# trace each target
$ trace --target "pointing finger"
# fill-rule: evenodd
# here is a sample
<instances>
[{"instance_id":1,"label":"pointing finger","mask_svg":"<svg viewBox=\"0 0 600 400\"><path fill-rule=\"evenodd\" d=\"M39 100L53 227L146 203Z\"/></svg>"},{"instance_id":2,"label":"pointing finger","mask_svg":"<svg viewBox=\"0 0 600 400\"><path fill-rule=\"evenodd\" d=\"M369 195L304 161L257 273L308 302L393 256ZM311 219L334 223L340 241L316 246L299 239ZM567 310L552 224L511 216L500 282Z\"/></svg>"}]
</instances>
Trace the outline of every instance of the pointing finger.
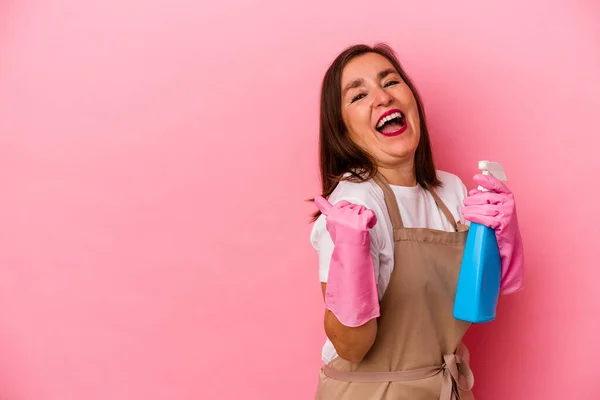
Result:
<instances>
[{"instance_id":1,"label":"pointing finger","mask_svg":"<svg viewBox=\"0 0 600 400\"><path fill-rule=\"evenodd\" d=\"M475 182L486 189L494 191L498 193L503 193L507 194L511 192L505 184L499 180L494 177L489 175L478 174L473 177Z\"/></svg>"}]
</instances>

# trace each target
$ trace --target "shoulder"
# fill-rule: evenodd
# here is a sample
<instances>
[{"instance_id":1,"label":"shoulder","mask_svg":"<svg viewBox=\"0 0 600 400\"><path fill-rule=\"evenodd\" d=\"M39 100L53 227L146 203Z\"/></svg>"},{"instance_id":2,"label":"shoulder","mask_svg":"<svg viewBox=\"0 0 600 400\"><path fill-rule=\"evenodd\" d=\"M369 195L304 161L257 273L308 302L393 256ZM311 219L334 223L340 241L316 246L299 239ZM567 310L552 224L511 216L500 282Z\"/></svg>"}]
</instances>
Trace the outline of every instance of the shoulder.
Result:
<instances>
[{"instance_id":1,"label":"shoulder","mask_svg":"<svg viewBox=\"0 0 600 400\"><path fill-rule=\"evenodd\" d=\"M442 186L436 189L437 193L456 219L462 223L467 223L464 218L461 212L463 205L463 203L468 194L467 189L460 177L451 173L443 171L437 171L438 175L438 179L442 182Z\"/></svg>"},{"instance_id":2,"label":"shoulder","mask_svg":"<svg viewBox=\"0 0 600 400\"><path fill-rule=\"evenodd\" d=\"M464 184L460 177L452 173L446 171L438 170L437 171L438 179L442 182L443 186L458 187L464 186Z\"/></svg>"},{"instance_id":3,"label":"shoulder","mask_svg":"<svg viewBox=\"0 0 600 400\"><path fill-rule=\"evenodd\" d=\"M449 172L437 170L438 179L442 182L442 186L435 190L441 197L461 201L465 198L467 194L467 190L465 185L459 176Z\"/></svg>"},{"instance_id":4,"label":"shoulder","mask_svg":"<svg viewBox=\"0 0 600 400\"><path fill-rule=\"evenodd\" d=\"M359 182L347 181L341 181L337 186L330 196L329 201L333 204L338 202L344 200L370 208L379 206L383 200L383 193L380 187L371 179L366 181Z\"/></svg>"}]
</instances>

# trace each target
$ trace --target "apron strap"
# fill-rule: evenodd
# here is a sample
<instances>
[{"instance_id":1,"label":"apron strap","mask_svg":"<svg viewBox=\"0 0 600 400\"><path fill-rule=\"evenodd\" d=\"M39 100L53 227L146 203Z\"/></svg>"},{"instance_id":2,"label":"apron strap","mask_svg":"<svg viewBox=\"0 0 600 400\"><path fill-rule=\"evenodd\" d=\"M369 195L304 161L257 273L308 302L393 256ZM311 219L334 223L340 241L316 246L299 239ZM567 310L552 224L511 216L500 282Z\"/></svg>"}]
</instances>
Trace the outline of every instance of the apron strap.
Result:
<instances>
[{"instance_id":1,"label":"apron strap","mask_svg":"<svg viewBox=\"0 0 600 400\"><path fill-rule=\"evenodd\" d=\"M373 179L382 190L383 192L386 205L392 224L394 230L404 228L396 197L388 183L386 179L378 172Z\"/></svg>"},{"instance_id":2,"label":"apron strap","mask_svg":"<svg viewBox=\"0 0 600 400\"><path fill-rule=\"evenodd\" d=\"M391 219L392 225L394 229L404 228L396 197L384 176L378 172L373 179L382 190L384 195L385 202ZM432 188L428 188L428 189L437 205L443 213L448 221L456 232L458 232L458 225L450 211L438 195Z\"/></svg>"},{"instance_id":3,"label":"apron strap","mask_svg":"<svg viewBox=\"0 0 600 400\"><path fill-rule=\"evenodd\" d=\"M432 188L428 188L436 203L443 213L456 232L458 232L458 227L457 223L454 219L453 215L438 195Z\"/></svg>"}]
</instances>

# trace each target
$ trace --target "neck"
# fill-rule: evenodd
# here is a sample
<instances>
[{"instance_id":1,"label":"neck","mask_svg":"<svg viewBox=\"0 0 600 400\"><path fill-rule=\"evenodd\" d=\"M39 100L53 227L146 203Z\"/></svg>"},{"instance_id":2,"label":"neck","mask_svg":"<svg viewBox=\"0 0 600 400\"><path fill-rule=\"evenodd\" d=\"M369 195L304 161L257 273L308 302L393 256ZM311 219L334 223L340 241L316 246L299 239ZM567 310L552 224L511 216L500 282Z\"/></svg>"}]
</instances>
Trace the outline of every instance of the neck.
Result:
<instances>
[{"instance_id":1,"label":"neck","mask_svg":"<svg viewBox=\"0 0 600 400\"><path fill-rule=\"evenodd\" d=\"M415 170L413 161L411 163L404 165L391 168L389 167L379 167L378 170L386 179L390 185L412 187L417 185Z\"/></svg>"}]
</instances>

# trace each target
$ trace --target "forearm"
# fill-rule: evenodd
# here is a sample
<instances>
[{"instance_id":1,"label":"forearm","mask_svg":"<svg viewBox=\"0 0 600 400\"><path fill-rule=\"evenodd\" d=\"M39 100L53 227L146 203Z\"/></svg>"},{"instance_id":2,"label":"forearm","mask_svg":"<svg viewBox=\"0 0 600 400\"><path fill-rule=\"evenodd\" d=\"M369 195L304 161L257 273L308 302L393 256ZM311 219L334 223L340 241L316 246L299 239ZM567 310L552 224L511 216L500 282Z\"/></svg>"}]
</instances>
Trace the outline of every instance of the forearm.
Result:
<instances>
[{"instance_id":1,"label":"forearm","mask_svg":"<svg viewBox=\"0 0 600 400\"><path fill-rule=\"evenodd\" d=\"M326 311L324 317L325 331L340 357L352 362L360 362L372 347L377 334L377 318L380 314L376 274L377 256L373 257L373 237L370 232L377 222L377 218L372 210L343 200L333 206L324 198L318 196L315 200L320 210L326 215L328 235L331 249L331 255L327 261L327 272L324 277L328 283L322 283L322 288Z\"/></svg>"},{"instance_id":2,"label":"forearm","mask_svg":"<svg viewBox=\"0 0 600 400\"><path fill-rule=\"evenodd\" d=\"M375 340L377 333L377 319L375 318L358 327L349 327L341 323L338 319L330 310L326 309L324 317L324 326L326 334L334 346L339 356L351 362L360 362L371 348ZM325 296L326 284L322 282L322 291Z\"/></svg>"},{"instance_id":3,"label":"forearm","mask_svg":"<svg viewBox=\"0 0 600 400\"><path fill-rule=\"evenodd\" d=\"M354 363L360 362L368 352L374 343L377 333L377 320L373 319L361 326L357 327L348 327L340 323L334 314L330 311L326 309L324 321L326 335L331 341L340 357Z\"/></svg>"}]
</instances>

